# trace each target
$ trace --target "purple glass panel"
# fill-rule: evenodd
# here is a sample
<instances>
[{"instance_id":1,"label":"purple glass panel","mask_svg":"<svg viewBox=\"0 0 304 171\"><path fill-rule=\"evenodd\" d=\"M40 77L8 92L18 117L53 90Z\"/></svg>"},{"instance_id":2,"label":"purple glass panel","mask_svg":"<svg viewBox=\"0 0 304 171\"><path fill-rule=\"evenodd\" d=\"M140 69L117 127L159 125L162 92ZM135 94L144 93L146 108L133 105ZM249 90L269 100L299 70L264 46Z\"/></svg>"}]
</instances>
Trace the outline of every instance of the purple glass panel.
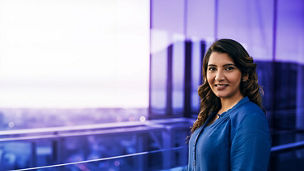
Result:
<instances>
[{"instance_id":1,"label":"purple glass panel","mask_svg":"<svg viewBox=\"0 0 304 171\"><path fill-rule=\"evenodd\" d=\"M173 68L173 91L172 89L173 95L172 102L174 113L175 114L180 114L183 112L184 100L184 86L185 60L185 51L184 42L176 42L173 47L173 64L172 62Z\"/></svg>"},{"instance_id":2,"label":"purple glass panel","mask_svg":"<svg viewBox=\"0 0 304 171\"><path fill-rule=\"evenodd\" d=\"M165 112L166 98L166 81L167 77L166 73L167 69L167 53L166 49L164 50L159 52L152 55L151 56L151 84L151 95L150 93L151 99L151 104L150 104L153 111L153 113L163 113Z\"/></svg>"},{"instance_id":3,"label":"purple glass panel","mask_svg":"<svg viewBox=\"0 0 304 171\"><path fill-rule=\"evenodd\" d=\"M215 19L214 21L215 15L215 10L214 12L215 7L215 3L212 1L193 0L189 0L188 2L187 0L188 5L187 16L187 32L186 34L187 38L192 38L208 40L210 39L214 39L215 35L214 36Z\"/></svg>"},{"instance_id":4,"label":"purple glass panel","mask_svg":"<svg viewBox=\"0 0 304 171\"><path fill-rule=\"evenodd\" d=\"M240 0L236 0L232 2L228 0L223 0L218 2L218 38L231 38L236 40L242 43L248 51L250 55L254 57L255 60L272 60L272 46L273 24L273 0L268 1L256 0L250 0L246 1Z\"/></svg>"},{"instance_id":5,"label":"purple glass panel","mask_svg":"<svg viewBox=\"0 0 304 171\"><path fill-rule=\"evenodd\" d=\"M201 48L201 42L199 41L195 41L197 42L193 42L192 53L192 85L191 102L192 112L197 114L199 112L200 102L200 98L198 94L198 88L201 83L201 69L202 65L201 58L201 54L203 50Z\"/></svg>"},{"instance_id":6,"label":"purple glass panel","mask_svg":"<svg viewBox=\"0 0 304 171\"><path fill-rule=\"evenodd\" d=\"M304 0L298 0L290 1L286 0L278 1L277 20L278 20L277 25L277 40L276 44L277 48L276 54L276 60L281 61L285 61L298 62L304 64L304 7Z\"/></svg>"},{"instance_id":7,"label":"purple glass panel","mask_svg":"<svg viewBox=\"0 0 304 171\"><path fill-rule=\"evenodd\" d=\"M184 32L184 0L152 0L151 6L152 12L151 10L152 28L154 29L165 30L169 32L170 33L178 33L183 34Z\"/></svg>"}]
</instances>

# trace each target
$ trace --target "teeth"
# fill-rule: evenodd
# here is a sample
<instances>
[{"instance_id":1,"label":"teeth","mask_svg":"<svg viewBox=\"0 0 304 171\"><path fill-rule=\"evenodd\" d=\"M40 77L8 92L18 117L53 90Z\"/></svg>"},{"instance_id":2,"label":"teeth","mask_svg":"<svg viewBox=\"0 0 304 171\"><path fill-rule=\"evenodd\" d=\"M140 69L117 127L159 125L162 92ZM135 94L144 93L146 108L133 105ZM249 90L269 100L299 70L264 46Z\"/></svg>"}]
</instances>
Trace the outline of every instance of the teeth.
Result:
<instances>
[{"instance_id":1,"label":"teeth","mask_svg":"<svg viewBox=\"0 0 304 171\"><path fill-rule=\"evenodd\" d=\"M227 84L217 84L214 86L227 86Z\"/></svg>"}]
</instances>

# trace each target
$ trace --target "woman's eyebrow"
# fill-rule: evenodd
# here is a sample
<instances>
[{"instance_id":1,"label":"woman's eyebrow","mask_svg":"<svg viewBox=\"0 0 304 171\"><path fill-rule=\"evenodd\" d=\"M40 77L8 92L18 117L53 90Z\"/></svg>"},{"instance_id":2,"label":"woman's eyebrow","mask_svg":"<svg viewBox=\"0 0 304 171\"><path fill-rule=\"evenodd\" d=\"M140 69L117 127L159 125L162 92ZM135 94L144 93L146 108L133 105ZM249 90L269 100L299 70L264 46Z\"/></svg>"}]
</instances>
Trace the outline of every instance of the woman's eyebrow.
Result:
<instances>
[{"instance_id":1,"label":"woman's eyebrow","mask_svg":"<svg viewBox=\"0 0 304 171\"><path fill-rule=\"evenodd\" d=\"M230 64L226 64L222 65L225 67L230 66L235 66L235 64L230 63L232 64L228 63ZM218 65L212 64L208 64L208 66L215 66L216 67Z\"/></svg>"},{"instance_id":2,"label":"woman's eyebrow","mask_svg":"<svg viewBox=\"0 0 304 171\"><path fill-rule=\"evenodd\" d=\"M208 64L208 66L217 66L214 64Z\"/></svg>"},{"instance_id":3,"label":"woman's eyebrow","mask_svg":"<svg viewBox=\"0 0 304 171\"><path fill-rule=\"evenodd\" d=\"M227 64L223 65L224 67L231 66L235 66L235 64Z\"/></svg>"}]
</instances>

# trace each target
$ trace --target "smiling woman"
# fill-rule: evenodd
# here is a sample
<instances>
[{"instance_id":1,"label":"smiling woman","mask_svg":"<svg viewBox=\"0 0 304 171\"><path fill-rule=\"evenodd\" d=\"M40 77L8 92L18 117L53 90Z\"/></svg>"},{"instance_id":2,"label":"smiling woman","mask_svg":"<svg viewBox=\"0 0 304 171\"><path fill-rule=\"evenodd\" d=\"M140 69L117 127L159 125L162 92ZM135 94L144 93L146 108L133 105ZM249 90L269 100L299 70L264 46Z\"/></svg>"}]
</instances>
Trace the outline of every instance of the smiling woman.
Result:
<instances>
[{"instance_id":1,"label":"smiling woman","mask_svg":"<svg viewBox=\"0 0 304 171\"><path fill-rule=\"evenodd\" d=\"M93 107L148 107L149 38L149 0L118 0L112 1L84 0L77 1L69 0L52 1L46 0L35 0L31 1L11 0L11 1L0 1L0 107L70 107L74 108Z\"/></svg>"},{"instance_id":2,"label":"smiling woman","mask_svg":"<svg viewBox=\"0 0 304 171\"><path fill-rule=\"evenodd\" d=\"M212 44L205 56L203 62L203 76L205 80L198 90L199 95L202 99L200 112L192 128L192 134L189 143L189 155L188 170L210 171L217 170L225 171L232 170L263 171L267 170L270 154L271 140L267 121L261 103L261 90L259 86L256 71L256 65L241 44L231 39L220 39ZM219 163L213 161L220 161L220 165Z\"/></svg>"}]
</instances>

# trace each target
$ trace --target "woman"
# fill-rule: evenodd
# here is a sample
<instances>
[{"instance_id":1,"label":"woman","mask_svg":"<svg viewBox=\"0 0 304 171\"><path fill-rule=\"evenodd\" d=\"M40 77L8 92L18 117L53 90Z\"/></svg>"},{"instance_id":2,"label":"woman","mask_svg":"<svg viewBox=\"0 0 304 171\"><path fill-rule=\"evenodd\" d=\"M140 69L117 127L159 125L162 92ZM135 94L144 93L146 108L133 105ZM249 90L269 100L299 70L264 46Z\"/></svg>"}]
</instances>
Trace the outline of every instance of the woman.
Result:
<instances>
[{"instance_id":1,"label":"woman","mask_svg":"<svg viewBox=\"0 0 304 171\"><path fill-rule=\"evenodd\" d=\"M264 111L262 109L261 92L256 73L256 65L241 44L231 39L221 39L212 44L205 56L203 62L203 73L204 83L199 87L198 92L201 98L201 110L191 130L192 134L189 141L189 155L188 170L203 171L226 171L230 170L237 171L241 170L248 171L267 171L271 145L271 140L267 122Z\"/></svg>"}]
</instances>

